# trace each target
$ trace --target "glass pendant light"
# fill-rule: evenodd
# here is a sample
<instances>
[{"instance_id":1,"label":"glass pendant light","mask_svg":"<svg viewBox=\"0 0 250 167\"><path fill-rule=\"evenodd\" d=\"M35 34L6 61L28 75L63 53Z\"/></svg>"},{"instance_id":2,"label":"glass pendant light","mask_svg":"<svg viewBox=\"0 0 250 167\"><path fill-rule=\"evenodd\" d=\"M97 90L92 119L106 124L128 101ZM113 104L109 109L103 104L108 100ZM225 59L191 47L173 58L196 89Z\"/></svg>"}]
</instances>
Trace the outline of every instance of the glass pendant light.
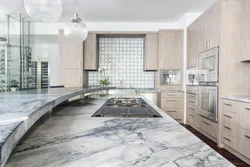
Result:
<instances>
[{"instance_id":1,"label":"glass pendant light","mask_svg":"<svg viewBox=\"0 0 250 167\"><path fill-rule=\"evenodd\" d=\"M88 34L88 30L86 26L81 20L82 19L78 17L77 11L76 9L76 14L75 12L73 19L72 17L71 22L67 23L66 24L64 28L64 34L66 37L68 39L75 42L82 42L87 39Z\"/></svg>"},{"instance_id":2,"label":"glass pendant light","mask_svg":"<svg viewBox=\"0 0 250 167\"><path fill-rule=\"evenodd\" d=\"M61 0L24 0L24 5L27 12L31 17L37 21L48 22L54 22L58 20L61 16L62 12L62 4Z\"/></svg>"}]
</instances>

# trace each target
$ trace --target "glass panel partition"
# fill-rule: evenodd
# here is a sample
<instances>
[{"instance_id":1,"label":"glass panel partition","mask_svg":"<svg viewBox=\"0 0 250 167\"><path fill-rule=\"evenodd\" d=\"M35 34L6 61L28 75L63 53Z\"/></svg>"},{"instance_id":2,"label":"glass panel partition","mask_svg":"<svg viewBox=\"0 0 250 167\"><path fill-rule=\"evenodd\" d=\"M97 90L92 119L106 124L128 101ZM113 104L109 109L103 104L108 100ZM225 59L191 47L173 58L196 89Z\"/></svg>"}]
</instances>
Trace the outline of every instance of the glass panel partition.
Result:
<instances>
[{"instance_id":1,"label":"glass panel partition","mask_svg":"<svg viewBox=\"0 0 250 167\"><path fill-rule=\"evenodd\" d=\"M26 88L32 86L32 80L30 75L31 71L31 58L30 35L30 22L21 17L23 16L19 14L19 17L7 16L6 21L1 23L0 39L7 39L5 40L0 40L0 92L15 90L18 88Z\"/></svg>"}]
</instances>

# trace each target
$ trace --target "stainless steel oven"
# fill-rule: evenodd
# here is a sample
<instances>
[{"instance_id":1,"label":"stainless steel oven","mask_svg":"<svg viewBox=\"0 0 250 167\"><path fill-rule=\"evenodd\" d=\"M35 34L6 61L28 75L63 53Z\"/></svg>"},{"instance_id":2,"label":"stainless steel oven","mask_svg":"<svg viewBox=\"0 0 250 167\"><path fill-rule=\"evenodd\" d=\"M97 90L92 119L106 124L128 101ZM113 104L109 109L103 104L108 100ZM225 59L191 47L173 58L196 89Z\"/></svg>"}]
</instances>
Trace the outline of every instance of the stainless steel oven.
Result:
<instances>
[{"instance_id":1,"label":"stainless steel oven","mask_svg":"<svg viewBox=\"0 0 250 167\"><path fill-rule=\"evenodd\" d=\"M201 53L200 53L199 57L198 70L198 81L199 85L198 90L198 110L200 115L212 121L217 122L218 122L218 96L219 68L219 47L215 47L215 48L210 49Z\"/></svg>"},{"instance_id":2,"label":"stainless steel oven","mask_svg":"<svg viewBox=\"0 0 250 167\"><path fill-rule=\"evenodd\" d=\"M199 55L199 59L198 68L199 72L198 81L201 82L218 82L219 80L219 47L216 47L211 49L200 53Z\"/></svg>"},{"instance_id":3,"label":"stainless steel oven","mask_svg":"<svg viewBox=\"0 0 250 167\"><path fill-rule=\"evenodd\" d=\"M207 86L199 86L198 100L198 104L199 114L204 117L214 122L218 122L218 87L214 86L213 87Z\"/></svg>"}]
</instances>

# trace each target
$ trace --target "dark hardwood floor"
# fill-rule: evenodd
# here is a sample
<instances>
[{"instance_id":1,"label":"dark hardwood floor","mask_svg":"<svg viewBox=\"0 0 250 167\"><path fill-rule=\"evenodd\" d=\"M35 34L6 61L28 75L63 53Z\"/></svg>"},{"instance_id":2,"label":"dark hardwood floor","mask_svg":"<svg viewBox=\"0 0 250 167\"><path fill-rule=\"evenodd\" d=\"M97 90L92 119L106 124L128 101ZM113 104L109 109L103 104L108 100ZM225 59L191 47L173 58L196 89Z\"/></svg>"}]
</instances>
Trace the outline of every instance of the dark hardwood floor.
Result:
<instances>
[{"instance_id":1,"label":"dark hardwood floor","mask_svg":"<svg viewBox=\"0 0 250 167\"><path fill-rule=\"evenodd\" d=\"M238 167L250 167L250 165L246 164L245 162L241 160L237 157L226 150L222 148L217 147L217 144L199 132L193 128L191 126L182 124L182 126L183 126L192 133L208 145L224 157L233 164Z\"/></svg>"}]
</instances>

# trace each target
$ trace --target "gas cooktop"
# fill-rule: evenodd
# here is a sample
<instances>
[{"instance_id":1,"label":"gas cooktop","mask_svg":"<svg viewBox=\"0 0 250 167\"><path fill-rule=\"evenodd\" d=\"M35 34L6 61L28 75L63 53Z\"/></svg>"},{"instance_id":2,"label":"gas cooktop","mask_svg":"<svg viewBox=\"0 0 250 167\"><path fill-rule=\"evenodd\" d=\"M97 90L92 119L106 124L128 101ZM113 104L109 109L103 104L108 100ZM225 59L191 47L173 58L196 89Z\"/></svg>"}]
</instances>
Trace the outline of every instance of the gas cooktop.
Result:
<instances>
[{"instance_id":1,"label":"gas cooktop","mask_svg":"<svg viewBox=\"0 0 250 167\"><path fill-rule=\"evenodd\" d=\"M163 117L154 109L149 105L141 98L110 98L112 99L108 99L105 103L97 112L92 115L92 117L129 117L154 118L159 118Z\"/></svg>"}]
</instances>

